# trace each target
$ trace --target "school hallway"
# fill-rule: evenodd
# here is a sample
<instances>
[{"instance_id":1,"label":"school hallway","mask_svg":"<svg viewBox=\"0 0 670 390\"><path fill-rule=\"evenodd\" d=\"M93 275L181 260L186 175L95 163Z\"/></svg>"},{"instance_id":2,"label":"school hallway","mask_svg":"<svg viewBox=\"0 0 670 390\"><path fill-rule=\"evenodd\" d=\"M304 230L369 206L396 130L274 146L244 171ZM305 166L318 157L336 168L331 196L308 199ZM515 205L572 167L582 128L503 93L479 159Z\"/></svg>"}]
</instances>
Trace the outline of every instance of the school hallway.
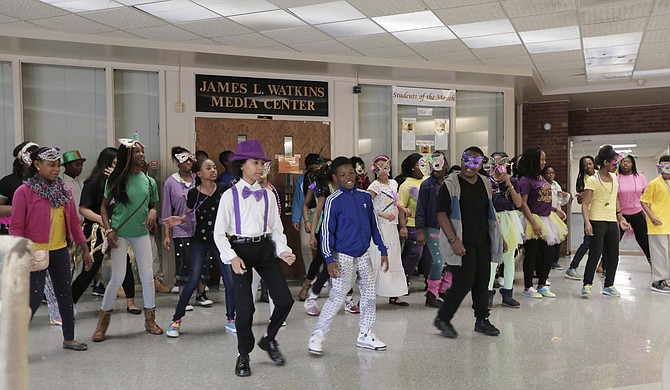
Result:
<instances>
[{"instance_id":1,"label":"school hallway","mask_svg":"<svg viewBox=\"0 0 670 390\"><path fill-rule=\"evenodd\" d=\"M437 311L423 306L422 282L414 278L412 295L403 298L412 304L407 308L392 307L379 297L375 334L389 346L383 353L356 348L358 315L341 312L336 318L324 344L324 354L318 358L307 353L307 342L317 318L305 315L301 302L297 302L277 340L288 362L282 367L274 366L264 351L256 347L251 355L252 377L239 378L234 375L236 336L224 330L225 316L223 292L212 286L209 296L216 302L211 308L196 307L184 317L181 336L177 339L150 335L144 331L143 317L125 313L125 300L118 299L108 332L108 340L94 344L91 339L100 303L87 292L78 305L76 339L90 344L87 352L66 351L61 348L62 336L60 327L50 326L46 306L41 307L32 322L30 330L30 388L105 389L237 388L322 389L363 388L367 389L428 388L491 389L608 389L612 388L660 389L662 355L670 338L667 325L670 321L670 296L651 292L649 266L642 256L623 256L615 282L621 293L620 299L601 296L602 278L597 276L592 299L585 300L580 297L581 282L565 279L562 271L551 270L550 281L557 298L536 300L521 296L521 273L517 272L514 295L523 305L518 310L503 308L497 293L490 319L502 331L499 337L491 337L473 332L474 320L469 296L452 322L459 335L457 339L442 338L432 324ZM157 294L158 309L157 320L161 327L167 328L177 301L177 294ZM258 341L268 318L268 304L258 303L254 330ZM291 288L296 295L300 285L296 283ZM562 258L562 266L567 265L568 259ZM319 299L321 307L326 297Z\"/></svg>"}]
</instances>

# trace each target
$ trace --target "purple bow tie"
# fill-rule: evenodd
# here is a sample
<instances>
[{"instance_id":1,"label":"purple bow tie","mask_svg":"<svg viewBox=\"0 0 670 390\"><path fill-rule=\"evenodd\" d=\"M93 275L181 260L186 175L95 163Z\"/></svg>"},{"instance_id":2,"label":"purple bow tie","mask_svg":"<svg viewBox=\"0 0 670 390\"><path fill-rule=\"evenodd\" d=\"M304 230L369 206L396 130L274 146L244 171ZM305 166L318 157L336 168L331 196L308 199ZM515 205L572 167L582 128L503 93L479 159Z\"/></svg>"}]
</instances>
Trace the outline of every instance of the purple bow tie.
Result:
<instances>
[{"instance_id":1,"label":"purple bow tie","mask_svg":"<svg viewBox=\"0 0 670 390\"><path fill-rule=\"evenodd\" d=\"M256 201L260 201L263 195L263 189L256 190L252 190L248 187L244 187L242 194L244 199L248 198L251 195L253 195Z\"/></svg>"}]
</instances>

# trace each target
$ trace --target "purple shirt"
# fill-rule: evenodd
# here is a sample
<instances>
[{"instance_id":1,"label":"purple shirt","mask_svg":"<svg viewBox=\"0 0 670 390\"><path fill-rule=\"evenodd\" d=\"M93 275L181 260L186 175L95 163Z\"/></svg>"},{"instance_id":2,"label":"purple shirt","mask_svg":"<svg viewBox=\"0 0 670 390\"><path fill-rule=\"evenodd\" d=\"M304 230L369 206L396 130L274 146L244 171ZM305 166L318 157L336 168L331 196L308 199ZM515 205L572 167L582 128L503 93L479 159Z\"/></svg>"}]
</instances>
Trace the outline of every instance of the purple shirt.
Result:
<instances>
[{"instance_id":1,"label":"purple shirt","mask_svg":"<svg viewBox=\"0 0 670 390\"><path fill-rule=\"evenodd\" d=\"M542 177L538 179L530 178L524 176L519 181L520 195L528 194L527 204L531 212L540 216L549 216L552 208L552 193L550 184Z\"/></svg>"},{"instance_id":2,"label":"purple shirt","mask_svg":"<svg viewBox=\"0 0 670 390\"><path fill-rule=\"evenodd\" d=\"M193 237L195 232L195 218L194 213L187 213L187 196L190 189L194 188L195 180L195 175L193 175L191 182L187 183L180 178L178 173L174 173L165 181L163 191L162 218L166 218L170 216L177 216L186 215L186 219L184 223L172 228L172 238L184 238Z\"/></svg>"},{"instance_id":3,"label":"purple shirt","mask_svg":"<svg viewBox=\"0 0 670 390\"><path fill-rule=\"evenodd\" d=\"M505 181L499 182L495 181L494 177L490 177L490 181L492 189L492 201L496 212L507 211L511 211L516 210L514 203L510 195L508 187ZM519 182L515 177L510 178L512 186L517 193L520 193L520 186Z\"/></svg>"}]
</instances>

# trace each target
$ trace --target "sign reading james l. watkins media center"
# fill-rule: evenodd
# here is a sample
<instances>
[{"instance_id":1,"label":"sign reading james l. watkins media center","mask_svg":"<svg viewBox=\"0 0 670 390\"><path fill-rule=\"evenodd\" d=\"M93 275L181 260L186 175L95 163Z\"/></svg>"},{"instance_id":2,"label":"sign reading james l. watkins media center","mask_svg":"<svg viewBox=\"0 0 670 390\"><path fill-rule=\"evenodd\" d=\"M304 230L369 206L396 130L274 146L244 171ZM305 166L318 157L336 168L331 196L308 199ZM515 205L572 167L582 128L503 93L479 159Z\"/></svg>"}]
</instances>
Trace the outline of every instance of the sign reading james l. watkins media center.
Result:
<instances>
[{"instance_id":1,"label":"sign reading james l. watkins media center","mask_svg":"<svg viewBox=\"0 0 670 390\"><path fill-rule=\"evenodd\" d=\"M293 80L252 78L217 76L196 74L196 111L203 112L241 113L276 115L311 116L328 116L328 82Z\"/></svg>"}]
</instances>

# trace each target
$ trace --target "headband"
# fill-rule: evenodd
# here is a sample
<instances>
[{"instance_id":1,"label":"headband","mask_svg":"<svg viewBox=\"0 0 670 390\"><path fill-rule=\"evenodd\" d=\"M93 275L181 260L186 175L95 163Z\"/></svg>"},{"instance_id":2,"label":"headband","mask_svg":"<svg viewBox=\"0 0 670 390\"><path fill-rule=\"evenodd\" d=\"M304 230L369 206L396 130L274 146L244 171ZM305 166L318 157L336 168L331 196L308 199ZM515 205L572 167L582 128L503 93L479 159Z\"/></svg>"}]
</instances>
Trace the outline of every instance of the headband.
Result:
<instances>
[{"instance_id":1,"label":"headband","mask_svg":"<svg viewBox=\"0 0 670 390\"><path fill-rule=\"evenodd\" d=\"M174 156L179 163L184 163L188 160L194 161L196 160L194 155L188 152L184 152L176 154Z\"/></svg>"},{"instance_id":2,"label":"headband","mask_svg":"<svg viewBox=\"0 0 670 390\"><path fill-rule=\"evenodd\" d=\"M30 158L30 153L27 151L30 147L35 146L39 146L39 145L33 142L28 142L20 151L17 157L18 158L24 163L28 165L29 165L33 162Z\"/></svg>"},{"instance_id":3,"label":"headband","mask_svg":"<svg viewBox=\"0 0 670 390\"><path fill-rule=\"evenodd\" d=\"M43 148L43 150L37 154L38 160L51 161L59 161L61 157L60 153L60 149L56 147L50 147L48 148Z\"/></svg>"},{"instance_id":4,"label":"headband","mask_svg":"<svg viewBox=\"0 0 670 390\"><path fill-rule=\"evenodd\" d=\"M137 130L136 130L132 136L131 138L122 138L118 139L119 143L124 146L128 148L132 148L139 144L140 146L141 144L139 140L139 134Z\"/></svg>"}]
</instances>

